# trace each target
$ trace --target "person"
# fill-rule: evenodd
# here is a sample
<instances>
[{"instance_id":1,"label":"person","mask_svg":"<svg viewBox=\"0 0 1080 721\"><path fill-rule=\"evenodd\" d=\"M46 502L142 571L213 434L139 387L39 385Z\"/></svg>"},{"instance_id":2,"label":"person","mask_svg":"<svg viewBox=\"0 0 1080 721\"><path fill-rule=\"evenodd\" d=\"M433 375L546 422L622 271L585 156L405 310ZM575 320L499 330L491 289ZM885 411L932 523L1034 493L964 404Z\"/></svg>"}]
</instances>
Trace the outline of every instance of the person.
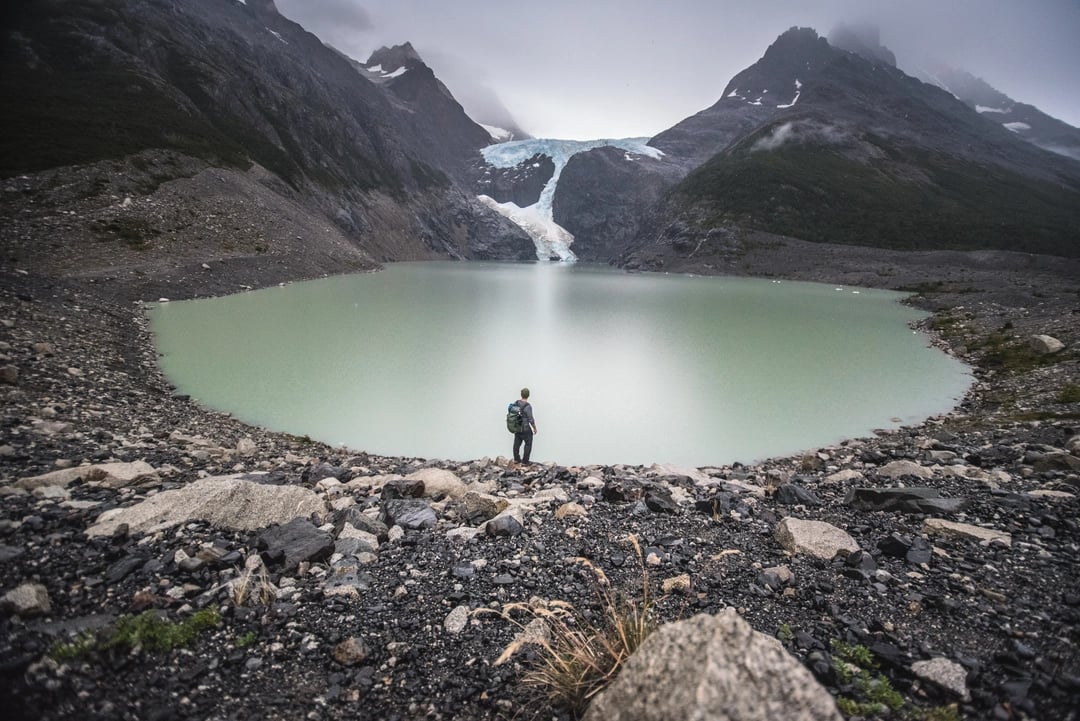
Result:
<instances>
[{"instance_id":1,"label":"person","mask_svg":"<svg viewBox=\"0 0 1080 721\"><path fill-rule=\"evenodd\" d=\"M521 409L521 413L524 424L523 430L514 434L513 454L514 462L529 465L532 446L534 436L538 431L531 404L529 400L530 394L528 387L520 389L521 398L515 402Z\"/></svg>"}]
</instances>

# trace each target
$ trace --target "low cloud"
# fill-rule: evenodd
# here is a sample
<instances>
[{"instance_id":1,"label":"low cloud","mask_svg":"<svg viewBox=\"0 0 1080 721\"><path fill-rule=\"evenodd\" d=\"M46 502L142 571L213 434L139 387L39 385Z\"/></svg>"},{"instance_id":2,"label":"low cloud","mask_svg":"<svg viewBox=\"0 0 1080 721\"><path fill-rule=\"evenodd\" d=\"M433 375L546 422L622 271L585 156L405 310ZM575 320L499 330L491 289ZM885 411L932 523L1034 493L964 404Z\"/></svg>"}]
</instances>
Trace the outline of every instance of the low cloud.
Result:
<instances>
[{"instance_id":1,"label":"low cloud","mask_svg":"<svg viewBox=\"0 0 1080 721\"><path fill-rule=\"evenodd\" d=\"M771 151L787 143L805 143L809 142L836 145L849 144L853 138L851 133L839 127L810 121L790 121L777 126L767 135L757 140L750 148L750 152Z\"/></svg>"}]
</instances>

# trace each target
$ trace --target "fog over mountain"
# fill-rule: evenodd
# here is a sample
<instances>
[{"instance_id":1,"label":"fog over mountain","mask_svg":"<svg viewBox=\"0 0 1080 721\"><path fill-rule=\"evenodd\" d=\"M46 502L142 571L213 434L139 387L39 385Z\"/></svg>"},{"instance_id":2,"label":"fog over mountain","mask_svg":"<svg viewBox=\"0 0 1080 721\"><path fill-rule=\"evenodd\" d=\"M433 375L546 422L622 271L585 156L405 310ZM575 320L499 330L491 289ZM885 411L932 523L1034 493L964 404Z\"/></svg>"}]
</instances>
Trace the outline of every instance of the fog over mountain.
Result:
<instances>
[{"instance_id":1,"label":"fog over mountain","mask_svg":"<svg viewBox=\"0 0 1080 721\"><path fill-rule=\"evenodd\" d=\"M769 3L703 2L662 3L657 0L596 0L587 4L558 0L547 3L398 0L392 3L369 0L276 0L281 12L355 58L364 59L377 47L410 41L470 111L482 113L494 108L493 97L506 106L522 127L538 137L588 138L651 135L714 103L728 78L756 60L777 34L792 26L811 26L826 34L838 23L879 24L882 44L895 53L898 66L911 74L929 62L944 63L970 72L1020 102L1029 103L1074 126L1080 125L1080 96L1075 68L1080 67L1080 4L1073 0L1012 0L991 3L975 0L887 2L883 0L778 0Z\"/></svg>"}]
</instances>

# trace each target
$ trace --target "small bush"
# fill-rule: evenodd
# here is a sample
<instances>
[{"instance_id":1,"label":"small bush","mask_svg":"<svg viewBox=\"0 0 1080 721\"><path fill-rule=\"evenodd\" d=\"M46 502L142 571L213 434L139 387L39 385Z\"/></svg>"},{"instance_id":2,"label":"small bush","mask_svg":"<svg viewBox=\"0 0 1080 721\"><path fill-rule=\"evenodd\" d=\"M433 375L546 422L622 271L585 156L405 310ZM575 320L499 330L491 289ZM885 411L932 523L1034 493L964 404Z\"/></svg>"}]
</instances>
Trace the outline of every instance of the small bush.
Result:
<instances>
[{"instance_id":1,"label":"small bush","mask_svg":"<svg viewBox=\"0 0 1080 721\"><path fill-rule=\"evenodd\" d=\"M496 661L496 666L505 662L524 646L535 644L539 649L536 659L522 681L543 695L548 703L565 708L577 717L582 713L591 699L615 678L622 665L655 628L654 601L649 592L649 580L637 539L631 535L628 540L633 545L642 569L642 589L640 598L629 598L612 590L604 572L584 559L577 559L593 573L597 581L600 610L600 621L592 622L586 610L561 601L544 601L536 599L529 603L508 603L499 614L524 632L507 647ZM546 632L539 637L529 634L525 629L538 621L543 625ZM529 623L517 619L514 614L524 614Z\"/></svg>"},{"instance_id":2,"label":"small bush","mask_svg":"<svg viewBox=\"0 0 1080 721\"><path fill-rule=\"evenodd\" d=\"M1080 384L1069 384L1062 388L1058 398L1059 402L1064 404L1073 403L1080 403Z\"/></svg>"}]
</instances>

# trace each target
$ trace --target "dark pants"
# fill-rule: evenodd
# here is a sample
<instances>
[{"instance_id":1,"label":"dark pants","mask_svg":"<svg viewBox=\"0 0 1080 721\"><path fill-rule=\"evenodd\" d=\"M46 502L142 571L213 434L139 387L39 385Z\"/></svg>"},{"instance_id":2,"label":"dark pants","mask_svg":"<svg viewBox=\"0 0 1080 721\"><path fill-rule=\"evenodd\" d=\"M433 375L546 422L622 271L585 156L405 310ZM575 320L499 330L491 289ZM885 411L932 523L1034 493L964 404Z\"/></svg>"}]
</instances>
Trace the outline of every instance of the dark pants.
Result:
<instances>
[{"instance_id":1,"label":"dark pants","mask_svg":"<svg viewBox=\"0 0 1080 721\"><path fill-rule=\"evenodd\" d=\"M533 432L517 432L514 437L513 452L514 461L517 462L529 463L533 440ZM524 442L524 451L523 455L519 453L522 445Z\"/></svg>"}]
</instances>

